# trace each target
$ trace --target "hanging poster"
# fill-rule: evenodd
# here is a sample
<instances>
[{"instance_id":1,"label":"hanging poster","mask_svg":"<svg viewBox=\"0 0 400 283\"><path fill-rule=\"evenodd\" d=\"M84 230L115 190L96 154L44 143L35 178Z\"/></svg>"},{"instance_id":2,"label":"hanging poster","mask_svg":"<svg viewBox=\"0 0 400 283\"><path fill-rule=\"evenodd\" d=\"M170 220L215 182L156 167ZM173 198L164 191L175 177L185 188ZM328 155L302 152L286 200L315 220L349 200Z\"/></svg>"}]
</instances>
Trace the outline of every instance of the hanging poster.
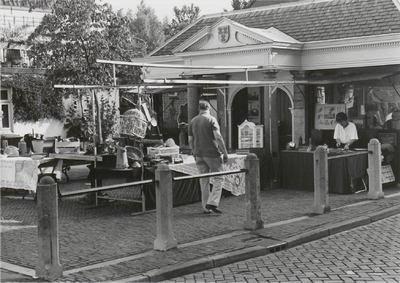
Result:
<instances>
[{"instance_id":1,"label":"hanging poster","mask_svg":"<svg viewBox=\"0 0 400 283\"><path fill-rule=\"evenodd\" d=\"M317 104L316 106L315 119L315 129L320 129L325 130L330 129L334 129L336 124L335 120L336 116L337 113L341 112L345 112L345 104Z\"/></svg>"}]
</instances>

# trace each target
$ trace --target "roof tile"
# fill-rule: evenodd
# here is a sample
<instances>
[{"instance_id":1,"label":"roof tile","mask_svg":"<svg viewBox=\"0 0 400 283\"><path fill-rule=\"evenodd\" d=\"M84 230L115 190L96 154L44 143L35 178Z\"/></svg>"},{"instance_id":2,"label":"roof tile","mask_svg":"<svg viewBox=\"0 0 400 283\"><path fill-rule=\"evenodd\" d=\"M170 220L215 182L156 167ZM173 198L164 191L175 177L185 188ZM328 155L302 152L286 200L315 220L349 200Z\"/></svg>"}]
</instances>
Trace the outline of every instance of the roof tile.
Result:
<instances>
[{"instance_id":1,"label":"roof tile","mask_svg":"<svg viewBox=\"0 0 400 283\"><path fill-rule=\"evenodd\" d=\"M172 50L177 46L188 39L205 26L211 26L223 16L250 28L259 28L266 29L273 27L302 42L306 42L322 40L337 39L370 35L387 34L389 28L394 32L400 32L400 11L394 4L392 0L331 0L333 1L302 3L303 2L296 2L289 6L264 7L260 7L256 10L250 10L247 14L244 9L238 13L227 13L222 15L204 17L185 32L169 43L158 50L153 56L170 55Z\"/></svg>"}]
</instances>

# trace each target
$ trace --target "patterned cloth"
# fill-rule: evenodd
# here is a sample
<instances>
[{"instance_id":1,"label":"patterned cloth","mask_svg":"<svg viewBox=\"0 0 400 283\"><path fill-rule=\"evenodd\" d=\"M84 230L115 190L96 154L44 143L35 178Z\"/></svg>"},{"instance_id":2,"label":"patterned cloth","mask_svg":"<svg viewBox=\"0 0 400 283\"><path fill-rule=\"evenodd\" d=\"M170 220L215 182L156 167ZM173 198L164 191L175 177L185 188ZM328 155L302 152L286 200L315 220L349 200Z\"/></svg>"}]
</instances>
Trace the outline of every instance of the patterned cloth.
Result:
<instances>
[{"instance_id":1,"label":"patterned cloth","mask_svg":"<svg viewBox=\"0 0 400 283\"><path fill-rule=\"evenodd\" d=\"M48 162L54 160L46 158L41 160L34 160L30 158L22 157L13 157L11 158L0 158L0 187L27 190L31 191L36 192L36 189L38 181L38 175L40 172L38 168L39 164ZM61 164L57 164L54 171L59 179L61 171L62 162ZM46 173L49 169L53 172L53 168L46 168Z\"/></svg>"},{"instance_id":2,"label":"patterned cloth","mask_svg":"<svg viewBox=\"0 0 400 283\"><path fill-rule=\"evenodd\" d=\"M245 173L240 173L238 174L234 174L224 175L224 189L231 192L233 195L237 196L245 194ZM199 174L193 155L187 159L184 160L184 163L176 164L169 165L170 169L174 171L189 175L197 175ZM245 162L246 155L229 154L228 162L223 164L224 171L229 171L234 170L241 169L245 168ZM210 183L212 183L213 179L212 177Z\"/></svg>"}]
</instances>

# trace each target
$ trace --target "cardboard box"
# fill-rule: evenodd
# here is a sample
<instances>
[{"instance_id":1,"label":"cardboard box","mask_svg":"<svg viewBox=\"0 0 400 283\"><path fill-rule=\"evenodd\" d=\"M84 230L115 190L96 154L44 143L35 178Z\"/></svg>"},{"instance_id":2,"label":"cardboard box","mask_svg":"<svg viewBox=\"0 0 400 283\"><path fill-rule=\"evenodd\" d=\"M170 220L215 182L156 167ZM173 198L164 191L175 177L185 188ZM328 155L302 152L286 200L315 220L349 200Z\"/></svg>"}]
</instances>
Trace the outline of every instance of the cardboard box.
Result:
<instances>
[{"instance_id":1,"label":"cardboard box","mask_svg":"<svg viewBox=\"0 0 400 283\"><path fill-rule=\"evenodd\" d=\"M147 150L147 154L150 155L157 157L164 156L170 156L174 158L179 158L179 152L180 148L179 146L175 146L173 147L148 147Z\"/></svg>"},{"instance_id":2,"label":"cardboard box","mask_svg":"<svg viewBox=\"0 0 400 283\"><path fill-rule=\"evenodd\" d=\"M69 153L78 152L80 148L80 141L76 141L72 142L56 142L55 145L55 153Z\"/></svg>"}]
</instances>

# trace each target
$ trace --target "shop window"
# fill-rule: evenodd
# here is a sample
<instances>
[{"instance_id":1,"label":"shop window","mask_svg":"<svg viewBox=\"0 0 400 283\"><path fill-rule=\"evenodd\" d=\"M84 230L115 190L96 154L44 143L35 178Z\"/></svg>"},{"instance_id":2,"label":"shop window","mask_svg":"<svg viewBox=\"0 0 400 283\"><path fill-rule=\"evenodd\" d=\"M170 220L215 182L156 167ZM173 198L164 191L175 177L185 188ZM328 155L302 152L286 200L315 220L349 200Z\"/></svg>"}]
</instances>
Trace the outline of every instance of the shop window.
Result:
<instances>
[{"instance_id":1,"label":"shop window","mask_svg":"<svg viewBox=\"0 0 400 283\"><path fill-rule=\"evenodd\" d=\"M366 94L365 107L365 111L366 129L393 129L400 130L400 125L394 124L393 115L396 119L400 112L400 97L397 92L393 87L376 86L369 89Z\"/></svg>"},{"instance_id":2,"label":"shop window","mask_svg":"<svg viewBox=\"0 0 400 283\"><path fill-rule=\"evenodd\" d=\"M2 122L0 126L0 130L12 131L12 117L12 110L11 95L12 97L11 89L1 89L1 106Z\"/></svg>"},{"instance_id":3,"label":"shop window","mask_svg":"<svg viewBox=\"0 0 400 283\"><path fill-rule=\"evenodd\" d=\"M323 86L318 86L317 89L317 104L323 104L327 103L325 101L325 87Z\"/></svg>"},{"instance_id":4,"label":"shop window","mask_svg":"<svg viewBox=\"0 0 400 283\"><path fill-rule=\"evenodd\" d=\"M250 87L252 88L248 88L248 120L249 122L253 122L254 124L259 125L261 124L261 114L260 109L261 105L260 100L262 88L258 87Z\"/></svg>"}]
</instances>

